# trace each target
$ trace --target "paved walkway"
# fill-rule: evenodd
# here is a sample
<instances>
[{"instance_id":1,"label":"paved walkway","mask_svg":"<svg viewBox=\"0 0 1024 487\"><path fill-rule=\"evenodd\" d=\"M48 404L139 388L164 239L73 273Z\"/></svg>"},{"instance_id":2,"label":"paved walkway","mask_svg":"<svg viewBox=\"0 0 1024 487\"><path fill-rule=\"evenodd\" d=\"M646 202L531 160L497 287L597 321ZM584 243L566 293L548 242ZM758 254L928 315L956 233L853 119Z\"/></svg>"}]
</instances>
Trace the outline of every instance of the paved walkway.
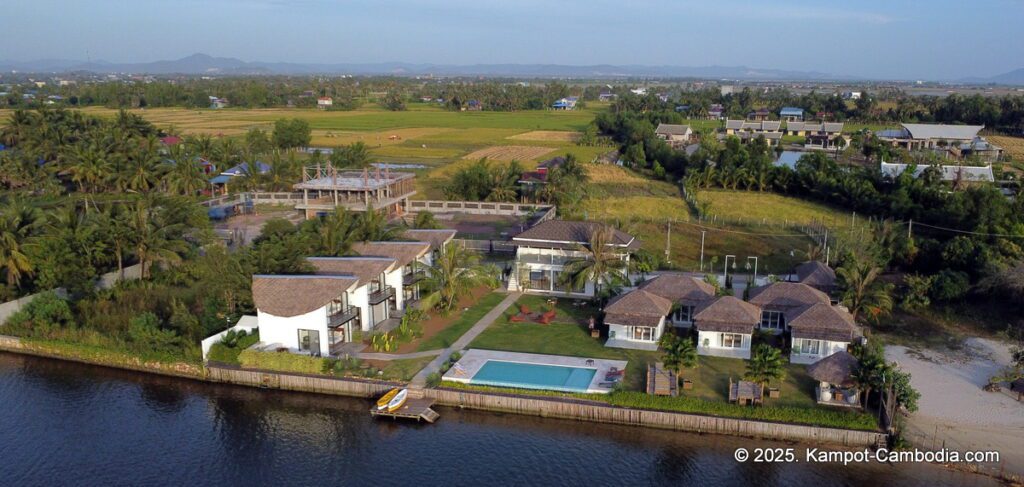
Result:
<instances>
[{"instance_id":1,"label":"paved walkway","mask_svg":"<svg viewBox=\"0 0 1024 487\"><path fill-rule=\"evenodd\" d=\"M471 342L518 300L521 295L518 291L510 294L495 307L486 314L469 330L460 337L449 347L441 351L440 355L432 361L417 374L410 383L411 387L418 388L425 387L427 378L431 373L439 371L441 366L450 356L452 352L461 350L468 346Z\"/></svg>"}]
</instances>

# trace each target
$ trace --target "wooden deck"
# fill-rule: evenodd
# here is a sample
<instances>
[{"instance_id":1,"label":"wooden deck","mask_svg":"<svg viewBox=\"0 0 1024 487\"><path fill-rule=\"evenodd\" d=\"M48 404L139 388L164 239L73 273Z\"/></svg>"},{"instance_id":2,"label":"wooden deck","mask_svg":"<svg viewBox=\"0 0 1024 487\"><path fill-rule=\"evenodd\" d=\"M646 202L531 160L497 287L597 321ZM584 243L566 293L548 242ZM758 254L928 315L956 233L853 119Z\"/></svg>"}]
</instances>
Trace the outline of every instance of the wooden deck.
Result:
<instances>
[{"instance_id":1,"label":"wooden deck","mask_svg":"<svg viewBox=\"0 0 1024 487\"><path fill-rule=\"evenodd\" d=\"M431 408L435 401L427 398L415 399L409 398L402 407L397 410L392 412L384 411L380 411L375 407L371 408L370 413L372 417L390 417L394 419L414 419L418 421L425 421L429 423L433 423L439 418L439 414Z\"/></svg>"},{"instance_id":2,"label":"wooden deck","mask_svg":"<svg viewBox=\"0 0 1024 487\"><path fill-rule=\"evenodd\" d=\"M674 372L665 369L661 362L652 365L648 365L647 376L647 393L652 395L669 396L675 397L678 396L678 379Z\"/></svg>"}]
</instances>

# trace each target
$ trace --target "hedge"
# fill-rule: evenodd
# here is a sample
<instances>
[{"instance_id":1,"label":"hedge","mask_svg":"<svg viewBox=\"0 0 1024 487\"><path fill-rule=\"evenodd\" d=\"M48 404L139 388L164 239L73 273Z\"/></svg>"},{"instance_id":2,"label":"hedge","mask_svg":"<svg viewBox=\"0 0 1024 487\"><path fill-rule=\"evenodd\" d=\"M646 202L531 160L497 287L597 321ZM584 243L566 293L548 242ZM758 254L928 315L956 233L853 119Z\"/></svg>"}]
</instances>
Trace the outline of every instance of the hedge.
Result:
<instances>
[{"instance_id":1,"label":"hedge","mask_svg":"<svg viewBox=\"0 0 1024 487\"><path fill-rule=\"evenodd\" d=\"M241 352L259 341L259 335L256 333L252 333L238 339L238 341L235 347L229 347L220 342L213 344L208 353L207 359L216 362L239 365L239 355Z\"/></svg>"},{"instance_id":2,"label":"hedge","mask_svg":"<svg viewBox=\"0 0 1024 487\"><path fill-rule=\"evenodd\" d=\"M325 358L315 357L285 352L265 352L253 350L244 350L238 356L239 364L244 368L252 368L285 372L290 372L308 374L323 374L328 363Z\"/></svg>"}]
</instances>

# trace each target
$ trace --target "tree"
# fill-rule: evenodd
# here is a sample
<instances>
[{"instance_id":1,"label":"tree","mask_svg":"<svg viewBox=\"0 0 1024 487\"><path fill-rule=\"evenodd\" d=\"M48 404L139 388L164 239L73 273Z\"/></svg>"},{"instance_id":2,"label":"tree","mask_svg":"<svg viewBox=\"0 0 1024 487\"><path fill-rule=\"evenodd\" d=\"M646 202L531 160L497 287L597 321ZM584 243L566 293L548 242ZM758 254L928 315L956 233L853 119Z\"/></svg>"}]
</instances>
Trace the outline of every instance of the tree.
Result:
<instances>
[{"instance_id":1,"label":"tree","mask_svg":"<svg viewBox=\"0 0 1024 487\"><path fill-rule=\"evenodd\" d=\"M429 211L422 211L417 213L412 224L412 228L417 229L439 229L443 227L437 220L434 214Z\"/></svg>"},{"instance_id":2,"label":"tree","mask_svg":"<svg viewBox=\"0 0 1024 487\"><path fill-rule=\"evenodd\" d=\"M389 90L386 94L381 103L382 106L388 110L395 111L403 111L407 109L402 94L397 90Z\"/></svg>"},{"instance_id":3,"label":"tree","mask_svg":"<svg viewBox=\"0 0 1024 487\"><path fill-rule=\"evenodd\" d=\"M745 379L762 385L762 393L763 395L771 380L780 380L785 377L785 362L779 349L770 345L762 343L755 348L752 357L747 363L747 370L744 376Z\"/></svg>"},{"instance_id":4,"label":"tree","mask_svg":"<svg viewBox=\"0 0 1024 487\"><path fill-rule=\"evenodd\" d=\"M160 262L177 263L181 261L180 253L185 251L186 245L182 237L187 227L183 223L174 221L169 216L169 209L156 205L154 201L141 200L135 204L129 221L134 235L135 254L139 261L141 268L141 275L144 279L149 276L151 263Z\"/></svg>"},{"instance_id":5,"label":"tree","mask_svg":"<svg viewBox=\"0 0 1024 487\"><path fill-rule=\"evenodd\" d=\"M472 288L483 285L492 286L497 286L496 278L497 270L493 266L481 265L477 254L466 249L459 245L449 243L443 247L430 265L415 264L424 270L425 276L423 282L428 289L435 290L440 295L436 308L446 313L451 310L460 297L469 292Z\"/></svg>"},{"instance_id":6,"label":"tree","mask_svg":"<svg viewBox=\"0 0 1024 487\"><path fill-rule=\"evenodd\" d=\"M290 120L284 119L280 119L275 122L272 136L273 142L278 148L285 149L309 146L311 139L311 129L309 123L303 119L295 118Z\"/></svg>"},{"instance_id":7,"label":"tree","mask_svg":"<svg viewBox=\"0 0 1024 487\"><path fill-rule=\"evenodd\" d=\"M839 282L843 304L849 309L852 316L856 319L858 315L867 315L870 319L875 320L882 315L891 311L893 303L892 294L892 285L876 281L882 269L865 260L857 257L853 257L835 271L839 278Z\"/></svg>"},{"instance_id":8,"label":"tree","mask_svg":"<svg viewBox=\"0 0 1024 487\"><path fill-rule=\"evenodd\" d=\"M602 296L604 292L611 291L627 283L625 274L626 262L620 257L618 248L612 247L615 231L613 227L605 225L595 226L591 233L587 244L578 247L577 251L584 254L580 257L575 257L567 261L559 278L563 285L567 285L569 289L584 289L588 283L594 283L595 289L595 296Z\"/></svg>"},{"instance_id":9,"label":"tree","mask_svg":"<svg viewBox=\"0 0 1024 487\"><path fill-rule=\"evenodd\" d=\"M698 364L698 356L697 351L690 339L686 337L681 337L671 332L665 332L660 339L660 346L664 351L663 358L663 362L667 370L675 372L678 376L683 368L695 368Z\"/></svg>"},{"instance_id":10,"label":"tree","mask_svg":"<svg viewBox=\"0 0 1024 487\"><path fill-rule=\"evenodd\" d=\"M320 250L322 254L328 256L342 256L352 254L352 245L358 241L360 232L358 219L345 208L339 208L320 222L318 232L320 239Z\"/></svg>"},{"instance_id":11,"label":"tree","mask_svg":"<svg viewBox=\"0 0 1024 487\"><path fill-rule=\"evenodd\" d=\"M337 168L365 168L370 166L373 162L373 158L369 151L369 149L365 143L361 141L357 141L333 152L330 158L331 164Z\"/></svg>"},{"instance_id":12,"label":"tree","mask_svg":"<svg viewBox=\"0 0 1024 487\"><path fill-rule=\"evenodd\" d=\"M32 263L26 255L24 247L27 240L32 235L37 224L37 209L18 203L13 203L0 210L0 267L4 272L7 285L13 287L18 286L24 276L32 273L33 269Z\"/></svg>"}]
</instances>

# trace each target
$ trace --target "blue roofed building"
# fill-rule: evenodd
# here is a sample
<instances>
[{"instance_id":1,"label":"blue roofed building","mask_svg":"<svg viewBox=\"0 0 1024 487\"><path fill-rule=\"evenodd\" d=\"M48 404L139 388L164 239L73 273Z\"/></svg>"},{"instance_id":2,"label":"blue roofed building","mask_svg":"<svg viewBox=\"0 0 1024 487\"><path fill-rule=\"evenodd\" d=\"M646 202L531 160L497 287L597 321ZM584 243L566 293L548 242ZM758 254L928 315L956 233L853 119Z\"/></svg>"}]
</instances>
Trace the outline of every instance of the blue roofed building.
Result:
<instances>
[{"instance_id":1,"label":"blue roofed building","mask_svg":"<svg viewBox=\"0 0 1024 487\"><path fill-rule=\"evenodd\" d=\"M804 117L804 111L802 108L792 107L784 107L779 111L780 119L787 121L803 121Z\"/></svg>"},{"instance_id":2,"label":"blue roofed building","mask_svg":"<svg viewBox=\"0 0 1024 487\"><path fill-rule=\"evenodd\" d=\"M254 163L255 172L251 171L249 163L242 163L231 168L221 173L210 180L211 185L216 189L220 189L225 194L228 190L228 184L234 178L255 174L265 174L270 171L270 166L262 162L258 161Z\"/></svg>"},{"instance_id":3,"label":"blue roofed building","mask_svg":"<svg viewBox=\"0 0 1024 487\"><path fill-rule=\"evenodd\" d=\"M556 110L574 110L576 107L578 101L578 97L566 97L560 99L556 101L552 104L552 108Z\"/></svg>"}]
</instances>

